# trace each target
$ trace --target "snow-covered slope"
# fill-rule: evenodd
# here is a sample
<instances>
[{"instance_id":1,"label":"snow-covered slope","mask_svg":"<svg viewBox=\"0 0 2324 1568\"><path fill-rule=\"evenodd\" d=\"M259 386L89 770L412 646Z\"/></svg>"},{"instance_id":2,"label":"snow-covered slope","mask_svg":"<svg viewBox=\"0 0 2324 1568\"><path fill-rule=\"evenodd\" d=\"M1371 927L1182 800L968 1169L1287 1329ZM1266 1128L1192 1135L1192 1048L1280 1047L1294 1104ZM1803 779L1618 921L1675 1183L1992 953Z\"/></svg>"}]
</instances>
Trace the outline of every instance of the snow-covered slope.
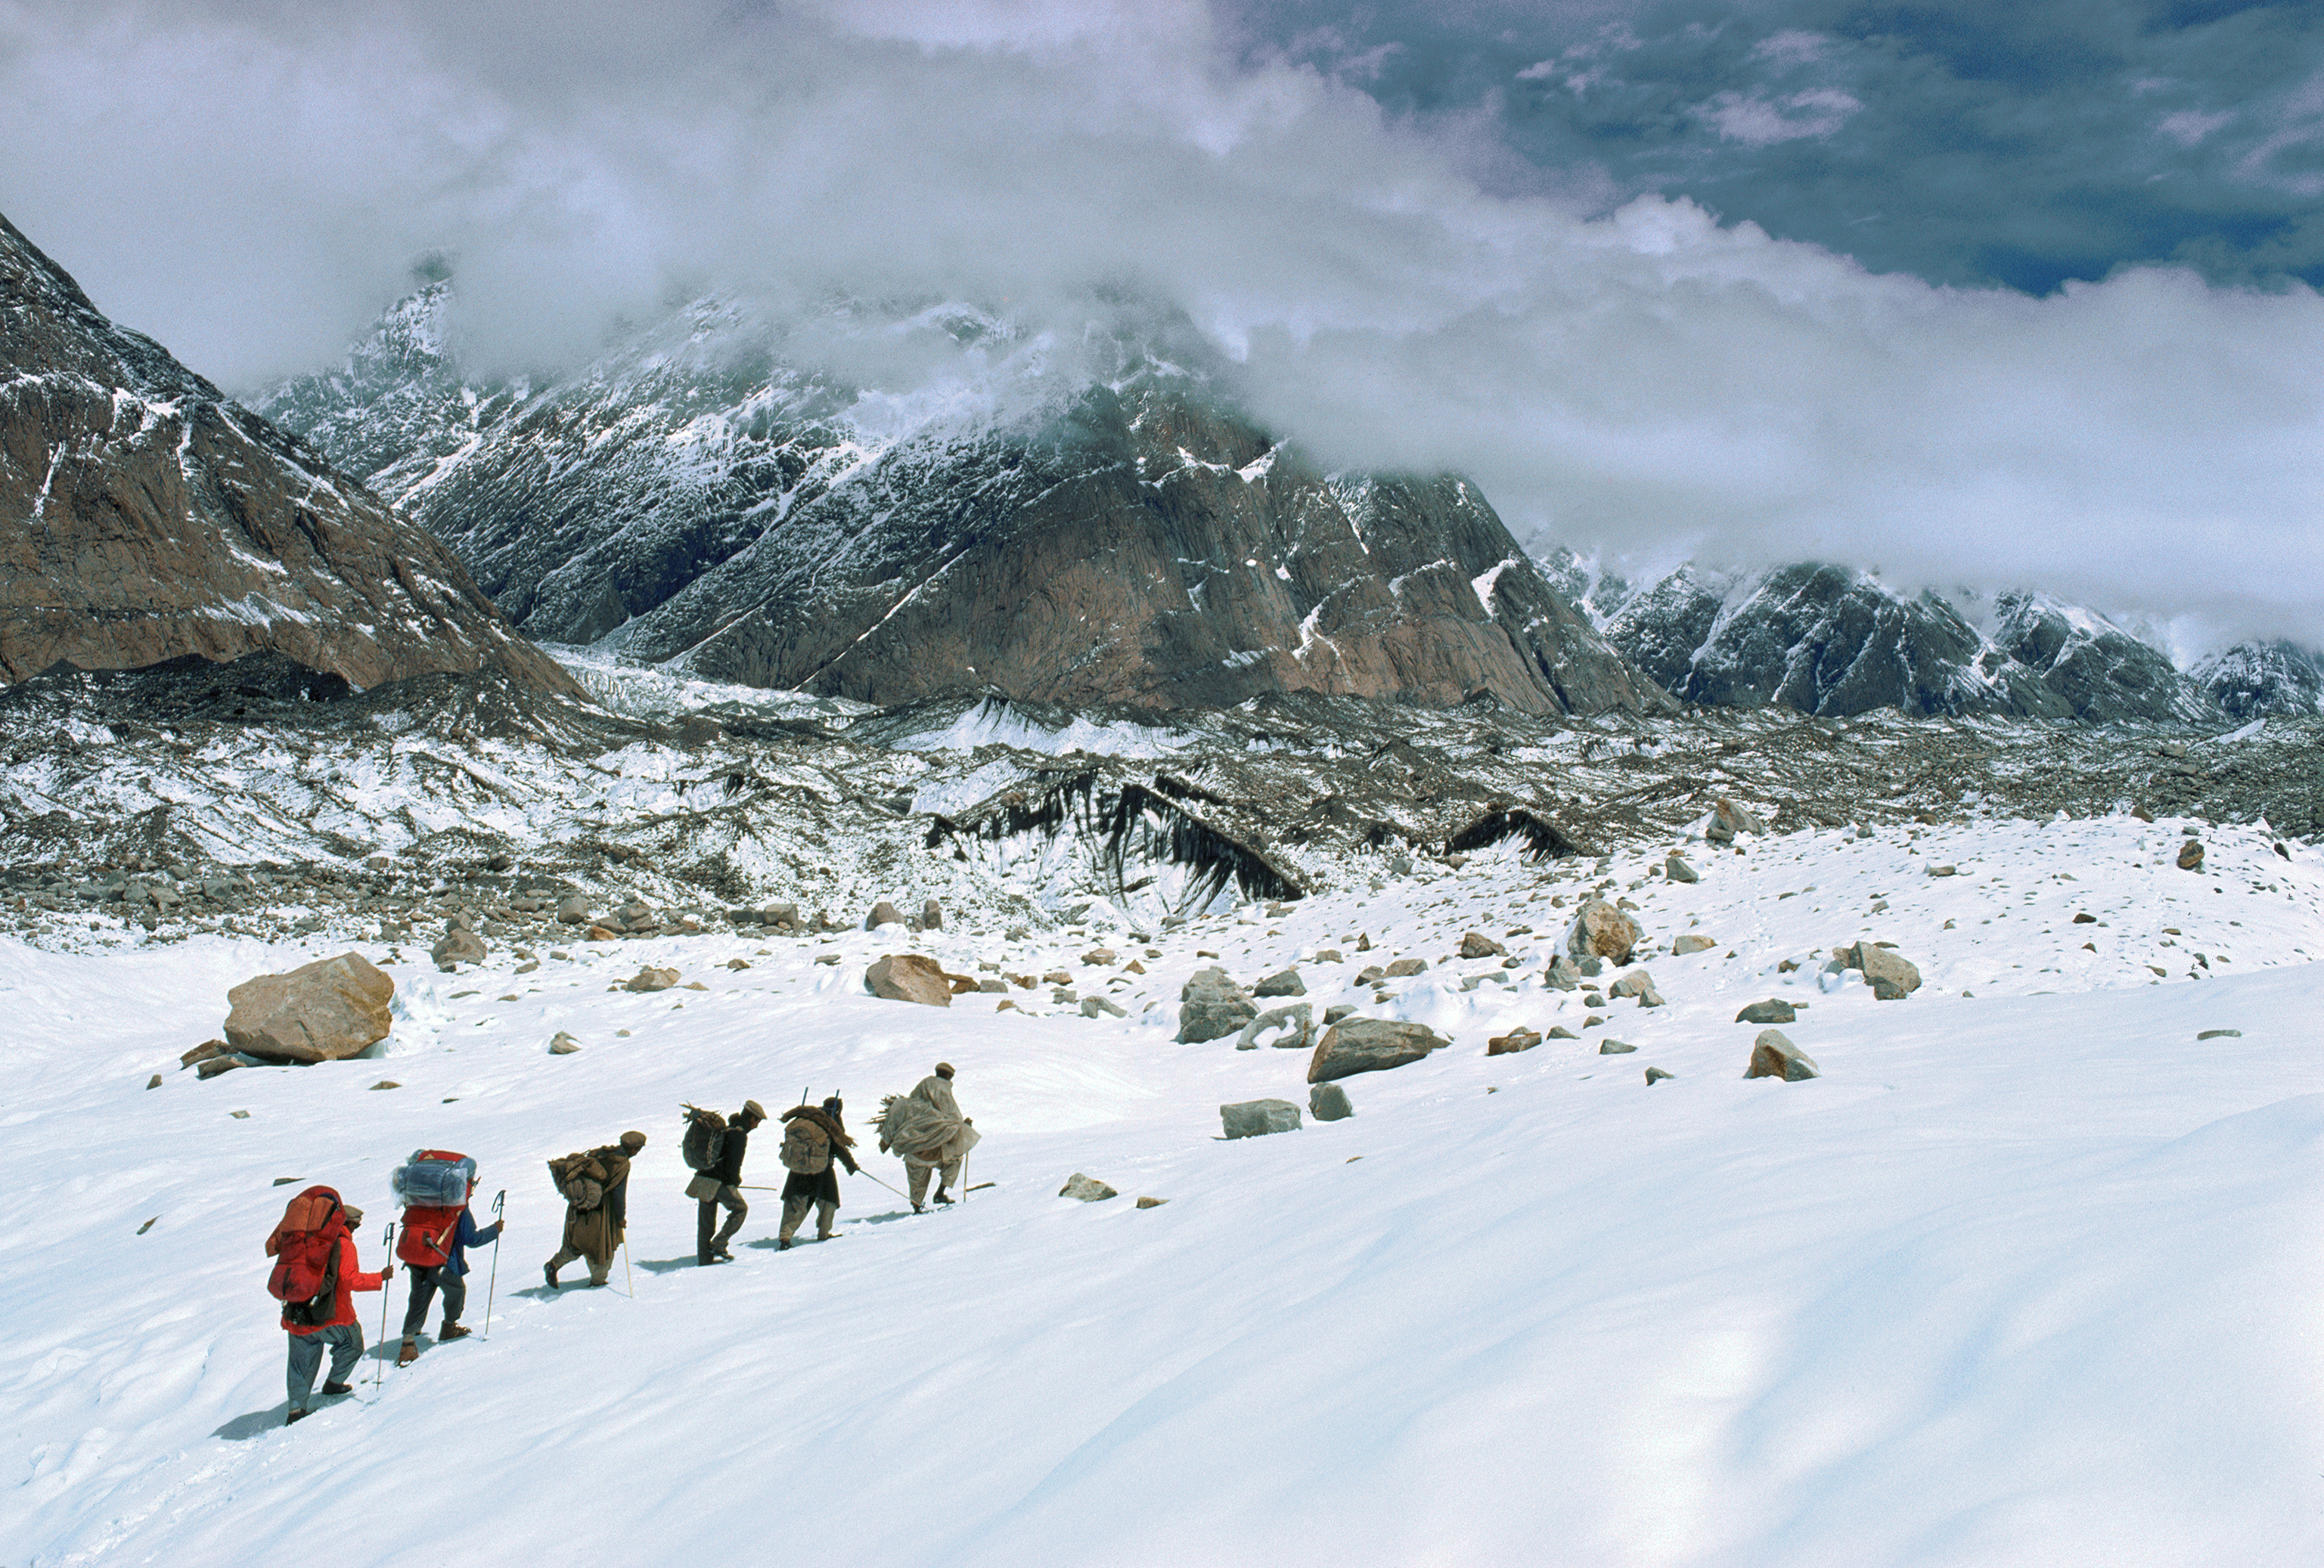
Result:
<instances>
[{"instance_id":1,"label":"snow-covered slope","mask_svg":"<svg viewBox=\"0 0 2324 1568\"><path fill-rule=\"evenodd\" d=\"M340 368L273 389L261 407L328 449L456 549L520 626L543 639L608 645L715 680L889 702L981 686L1033 701L1227 706L1260 692L1304 689L1450 705L1480 691L1532 712L1653 709L1665 703L1542 577L1475 488L1452 476L1330 475L1314 470L1236 411L1230 371L1183 321L1119 301L1107 331L1074 342L958 304L896 308L848 301L776 317L730 297L708 297L632 335L578 373L537 385L465 382L447 322L449 285L436 282L392 310Z\"/></svg>"},{"instance_id":2,"label":"snow-covered slope","mask_svg":"<svg viewBox=\"0 0 2324 1568\"><path fill-rule=\"evenodd\" d=\"M2216 704L2231 717L2243 718L2308 715L2324 711L2324 656L2286 641L2239 644L2202 661L2192 673Z\"/></svg>"},{"instance_id":3,"label":"snow-covered slope","mask_svg":"<svg viewBox=\"0 0 2324 1568\"><path fill-rule=\"evenodd\" d=\"M14 1481L0 1496L10 1561L227 1564L327 1552L340 1564L824 1555L961 1563L1936 1564L2302 1563L2324 1554L2313 1453L2324 1400L2310 1343L2324 1270L2313 1218L2324 1198L2323 876L2254 830L2210 829L2203 874L2173 866L2182 823L2116 819L1748 837L1741 855L1693 846L1699 885L1651 877L1668 845L1539 870L1505 850L1418 872L1394 900L1351 895L1162 931L657 938L447 976L406 963L383 1059L194 1079L174 1059L217 1026L227 986L301 952L216 937L96 957L0 945L14 1216L0 1235L0 1381ZM289 1430L261 1243L289 1191L328 1180L372 1212L360 1241L375 1260L392 1166L420 1145L466 1150L508 1201L504 1255L478 1257L466 1321L490 1335L426 1349L408 1371L363 1362L362 1390ZM870 1180L844 1177L842 1239L777 1253L774 1194L757 1192L734 1267L697 1270L676 1142L678 1104L844 1094L854 1124L944 1058L981 1132L964 1206L921 1218ZM1296 960L1314 1003L1426 1022L1453 1042L1422 1063L1346 1080L1355 1117L1249 1142L1219 1142L1221 1102L1306 1096L1300 1053L1172 1042L1177 986L1213 957L1246 982ZM634 1126L650 1133L632 1199L632 1254L607 1291L543 1289L562 1212L541 1162ZM1591 1007L1537 979L1578 894L1597 885L1637 903L1664 1008ZM1128 1015L1086 1019L1044 986L925 1010L862 995L862 966L907 941L966 973L1064 971ZM1821 1065L1812 1082L1746 1081L1742 1004L1775 995L1806 1006L1784 1031ZM1833 944L1890 939L1926 981L1901 1003L1817 979ZM1519 1023L1582 1035L1488 1059L1485 1041ZM651 961L705 986L639 995L608 987ZM1406 954L1430 967L1376 992L1356 967ZM1469 929L1505 941L1519 967L1452 956ZM1055 1196L1077 1170L1120 1189L1097 1205ZM747 1174L779 1179L764 1135Z\"/></svg>"}]
</instances>

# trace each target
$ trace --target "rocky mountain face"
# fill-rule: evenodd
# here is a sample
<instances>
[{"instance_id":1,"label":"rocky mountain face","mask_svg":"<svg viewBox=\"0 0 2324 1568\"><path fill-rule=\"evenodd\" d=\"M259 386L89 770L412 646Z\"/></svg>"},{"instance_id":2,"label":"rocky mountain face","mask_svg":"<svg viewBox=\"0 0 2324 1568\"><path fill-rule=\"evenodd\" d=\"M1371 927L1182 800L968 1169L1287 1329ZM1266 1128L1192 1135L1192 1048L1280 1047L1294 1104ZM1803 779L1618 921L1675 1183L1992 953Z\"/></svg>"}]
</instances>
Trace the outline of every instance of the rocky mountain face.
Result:
<instances>
[{"instance_id":1,"label":"rocky mountain face","mask_svg":"<svg viewBox=\"0 0 2324 1568\"><path fill-rule=\"evenodd\" d=\"M1606 622L1607 636L1651 678L1684 701L1723 706L1785 705L1813 715L1845 716L1891 706L1915 716L1989 713L2029 718L2174 722L2218 719L2221 711L2200 683L2177 671L2167 656L2100 615L2035 592L2002 594L1975 626L1958 606L1933 592L1902 595L1865 573L1832 565L1802 564L1727 576L1689 565L1630 595Z\"/></svg>"},{"instance_id":2,"label":"rocky mountain face","mask_svg":"<svg viewBox=\"0 0 2324 1568\"><path fill-rule=\"evenodd\" d=\"M349 465L452 547L525 632L547 639L604 643L716 680L894 704L965 687L1038 701L1224 707L1268 692L1312 692L1443 706L1482 695L1534 714L1658 710L1668 703L1547 581L1474 487L1455 477L1347 475L1319 472L1237 414L1189 343L1157 353L1152 334L1127 335L1098 373L1061 369L1047 346L974 312L948 307L889 325L972 346L978 381L951 392L890 395L845 382L783 351L784 333L724 300L704 299L578 374L540 387L465 381L440 326L447 293L437 284L394 310L342 367L276 388L261 407Z\"/></svg>"},{"instance_id":3,"label":"rocky mountain face","mask_svg":"<svg viewBox=\"0 0 2324 1568\"><path fill-rule=\"evenodd\" d=\"M2236 719L2311 716L2324 711L2324 656L2282 640L2239 644L2199 664L2192 674L2214 702L2227 714Z\"/></svg>"},{"instance_id":4,"label":"rocky mountain face","mask_svg":"<svg viewBox=\"0 0 2324 1568\"><path fill-rule=\"evenodd\" d=\"M0 675L16 681L63 661L86 669L133 668L189 654L217 661L270 649L364 687L421 673L493 668L538 689L577 692L562 670L509 628L451 553L300 442L231 400L152 342L109 323L67 274L0 217Z\"/></svg>"}]
</instances>

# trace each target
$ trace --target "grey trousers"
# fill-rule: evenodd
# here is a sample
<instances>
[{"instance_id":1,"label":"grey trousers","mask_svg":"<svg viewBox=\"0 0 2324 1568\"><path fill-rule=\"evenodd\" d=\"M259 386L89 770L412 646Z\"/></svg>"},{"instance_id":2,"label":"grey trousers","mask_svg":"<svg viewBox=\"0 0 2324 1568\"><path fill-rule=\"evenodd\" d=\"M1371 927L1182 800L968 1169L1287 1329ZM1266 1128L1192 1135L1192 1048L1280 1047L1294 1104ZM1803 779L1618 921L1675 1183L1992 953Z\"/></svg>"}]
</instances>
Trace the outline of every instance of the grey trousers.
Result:
<instances>
[{"instance_id":1,"label":"grey trousers","mask_svg":"<svg viewBox=\"0 0 2324 1568\"><path fill-rule=\"evenodd\" d=\"M415 1338L426 1318L430 1305L440 1288L444 1304L444 1324L456 1324L465 1307L466 1289L465 1278L452 1271L449 1263L432 1266L413 1266L409 1269L409 1304L403 1325L403 1338Z\"/></svg>"},{"instance_id":2,"label":"grey trousers","mask_svg":"<svg viewBox=\"0 0 2324 1568\"><path fill-rule=\"evenodd\" d=\"M724 1251L747 1218L749 1205L733 1186L721 1186L716 1198L697 1204L697 1261L706 1264L718 1252ZM723 1225L713 1231L716 1209L722 1205L729 1211Z\"/></svg>"},{"instance_id":3,"label":"grey trousers","mask_svg":"<svg viewBox=\"0 0 2324 1568\"><path fill-rule=\"evenodd\" d=\"M960 1176L961 1162L957 1160L938 1165L908 1154L904 1156L910 1200L917 1207L922 1204L931 1172L941 1170L942 1178L938 1184L938 1192L945 1193Z\"/></svg>"},{"instance_id":4,"label":"grey trousers","mask_svg":"<svg viewBox=\"0 0 2324 1568\"><path fill-rule=\"evenodd\" d=\"M365 1346L359 1325L350 1324L320 1328L309 1334L288 1334L289 1344L286 1386L290 1410L305 1410L327 1347L331 1354L330 1381L346 1382Z\"/></svg>"},{"instance_id":5,"label":"grey trousers","mask_svg":"<svg viewBox=\"0 0 2324 1568\"><path fill-rule=\"evenodd\" d=\"M810 1200L803 1197L785 1199L779 1240L787 1242L792 1239L803 1222L810 1206ZM813 1203L817 1214L817 1239L828 1239L833 1233L838 1205L826 1200Z\"/></svg>"}]
</instances>

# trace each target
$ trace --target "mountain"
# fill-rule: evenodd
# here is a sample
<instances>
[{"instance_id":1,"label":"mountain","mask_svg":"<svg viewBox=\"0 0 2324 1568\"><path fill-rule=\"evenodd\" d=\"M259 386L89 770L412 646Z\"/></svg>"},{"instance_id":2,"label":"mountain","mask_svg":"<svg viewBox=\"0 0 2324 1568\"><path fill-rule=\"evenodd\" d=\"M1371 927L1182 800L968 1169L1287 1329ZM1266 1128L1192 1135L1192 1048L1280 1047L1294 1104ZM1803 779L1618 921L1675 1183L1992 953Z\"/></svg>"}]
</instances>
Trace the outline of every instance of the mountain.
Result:
<instances>
[{"instance_id":1,"label":"mountain","mask_svg":"<svg viewBox=\"0 0 2324 1568\"><path fill-rule=\"evenodd\" d=\"M1446 705L1483 694L1530 713L1660 709L1667 702L1544 577L1474 487L1458 477L1323 472L1239 414L1211 353L1182 321L1125 305L1110 330L1072 344L964 307L885 310L845 303L804 319L770 320L733 299L708 297L622 342L581 372L536 384L466 380L447 327L450 287L438 281L393 309L339 367L272 389L260 406L352 468L454 549L525 631L541 638L611 646L715 680L893 704L964 687L1039 701L1225 706L1267 692L1306 691ZM839 375L811 345L834 340L939 364L942 373L895 376L906 392Z\"/></svg>"},{"instance_id":2,"label":"mountain","mask_svg":"<svg viewBox=\"0 0 2324 1568\"><path fill-rule=\"evenodd\" d=\"M0 675L17 681L61 661L87 669L136 667L192 654L219 662L269 649L365 687L412 674L494 667L537 689L578 692L559 666L512 631L450 553L315 452L222 394L150 340L112 325L61 269L0 216Z\"/></svg>"},{"instance_id":3,"label":"mountain","mask_svg":"<svg viewBox=\"0 0 2324 1568\"><path fill-rule=\"evenodd\" d=\"M1803 564L1750 573L1720 574L1689 564L1631 595L1604 623L1609 639L1664 688L1688 702L1748 707L1778 702L1817 716L1844 716L1891 706L1915 716L1978 713L2090 720L2192 721L2219 716L2209 695L2159 651L2099 614L2035 592L2008 593L1994 600L1981 630L1955 604L1932 592L1901 594L1864 573L1830 564ZM1552 570L1581 571L1572 562L1552 562Z\"/></svg>"},{"instance_id":4,"label":"mountain","mask_svg":"<svg viewBox=\"0 0 2324 1568\"><path fill-rule=\"evenodd\" d=\"M2214 702L2229 716L2240 719L2314 715L2324 711L2324 656L2283 640L2242 643L2200 662L2192 674Z\"/></svg>"}]
</instances>

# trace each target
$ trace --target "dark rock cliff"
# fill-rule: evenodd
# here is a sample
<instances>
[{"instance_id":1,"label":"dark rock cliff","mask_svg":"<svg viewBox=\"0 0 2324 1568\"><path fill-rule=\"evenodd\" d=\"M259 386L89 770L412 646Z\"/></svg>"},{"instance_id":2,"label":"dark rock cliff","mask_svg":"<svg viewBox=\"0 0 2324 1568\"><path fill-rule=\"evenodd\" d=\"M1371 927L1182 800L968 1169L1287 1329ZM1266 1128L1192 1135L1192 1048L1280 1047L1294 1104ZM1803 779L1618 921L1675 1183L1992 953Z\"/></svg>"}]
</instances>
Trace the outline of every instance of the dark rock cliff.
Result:
<instances>
[{"instance_id":1,"label":"dark rock cliff","mask_svg":"<svg viewBox=\"0 0 2324 1568\"><path fill-rule=\"evenodd\" d=\"M577 692L561 668L507 627L452 554L305 445L228 399L150 340L113 326L65 273L0 216L0 677L16 681L62 661L90 670L136 667L189 654L221 661L270 649L363 686L430 672L496 668L535 688Z\"/></svg>"}]
</instances>

